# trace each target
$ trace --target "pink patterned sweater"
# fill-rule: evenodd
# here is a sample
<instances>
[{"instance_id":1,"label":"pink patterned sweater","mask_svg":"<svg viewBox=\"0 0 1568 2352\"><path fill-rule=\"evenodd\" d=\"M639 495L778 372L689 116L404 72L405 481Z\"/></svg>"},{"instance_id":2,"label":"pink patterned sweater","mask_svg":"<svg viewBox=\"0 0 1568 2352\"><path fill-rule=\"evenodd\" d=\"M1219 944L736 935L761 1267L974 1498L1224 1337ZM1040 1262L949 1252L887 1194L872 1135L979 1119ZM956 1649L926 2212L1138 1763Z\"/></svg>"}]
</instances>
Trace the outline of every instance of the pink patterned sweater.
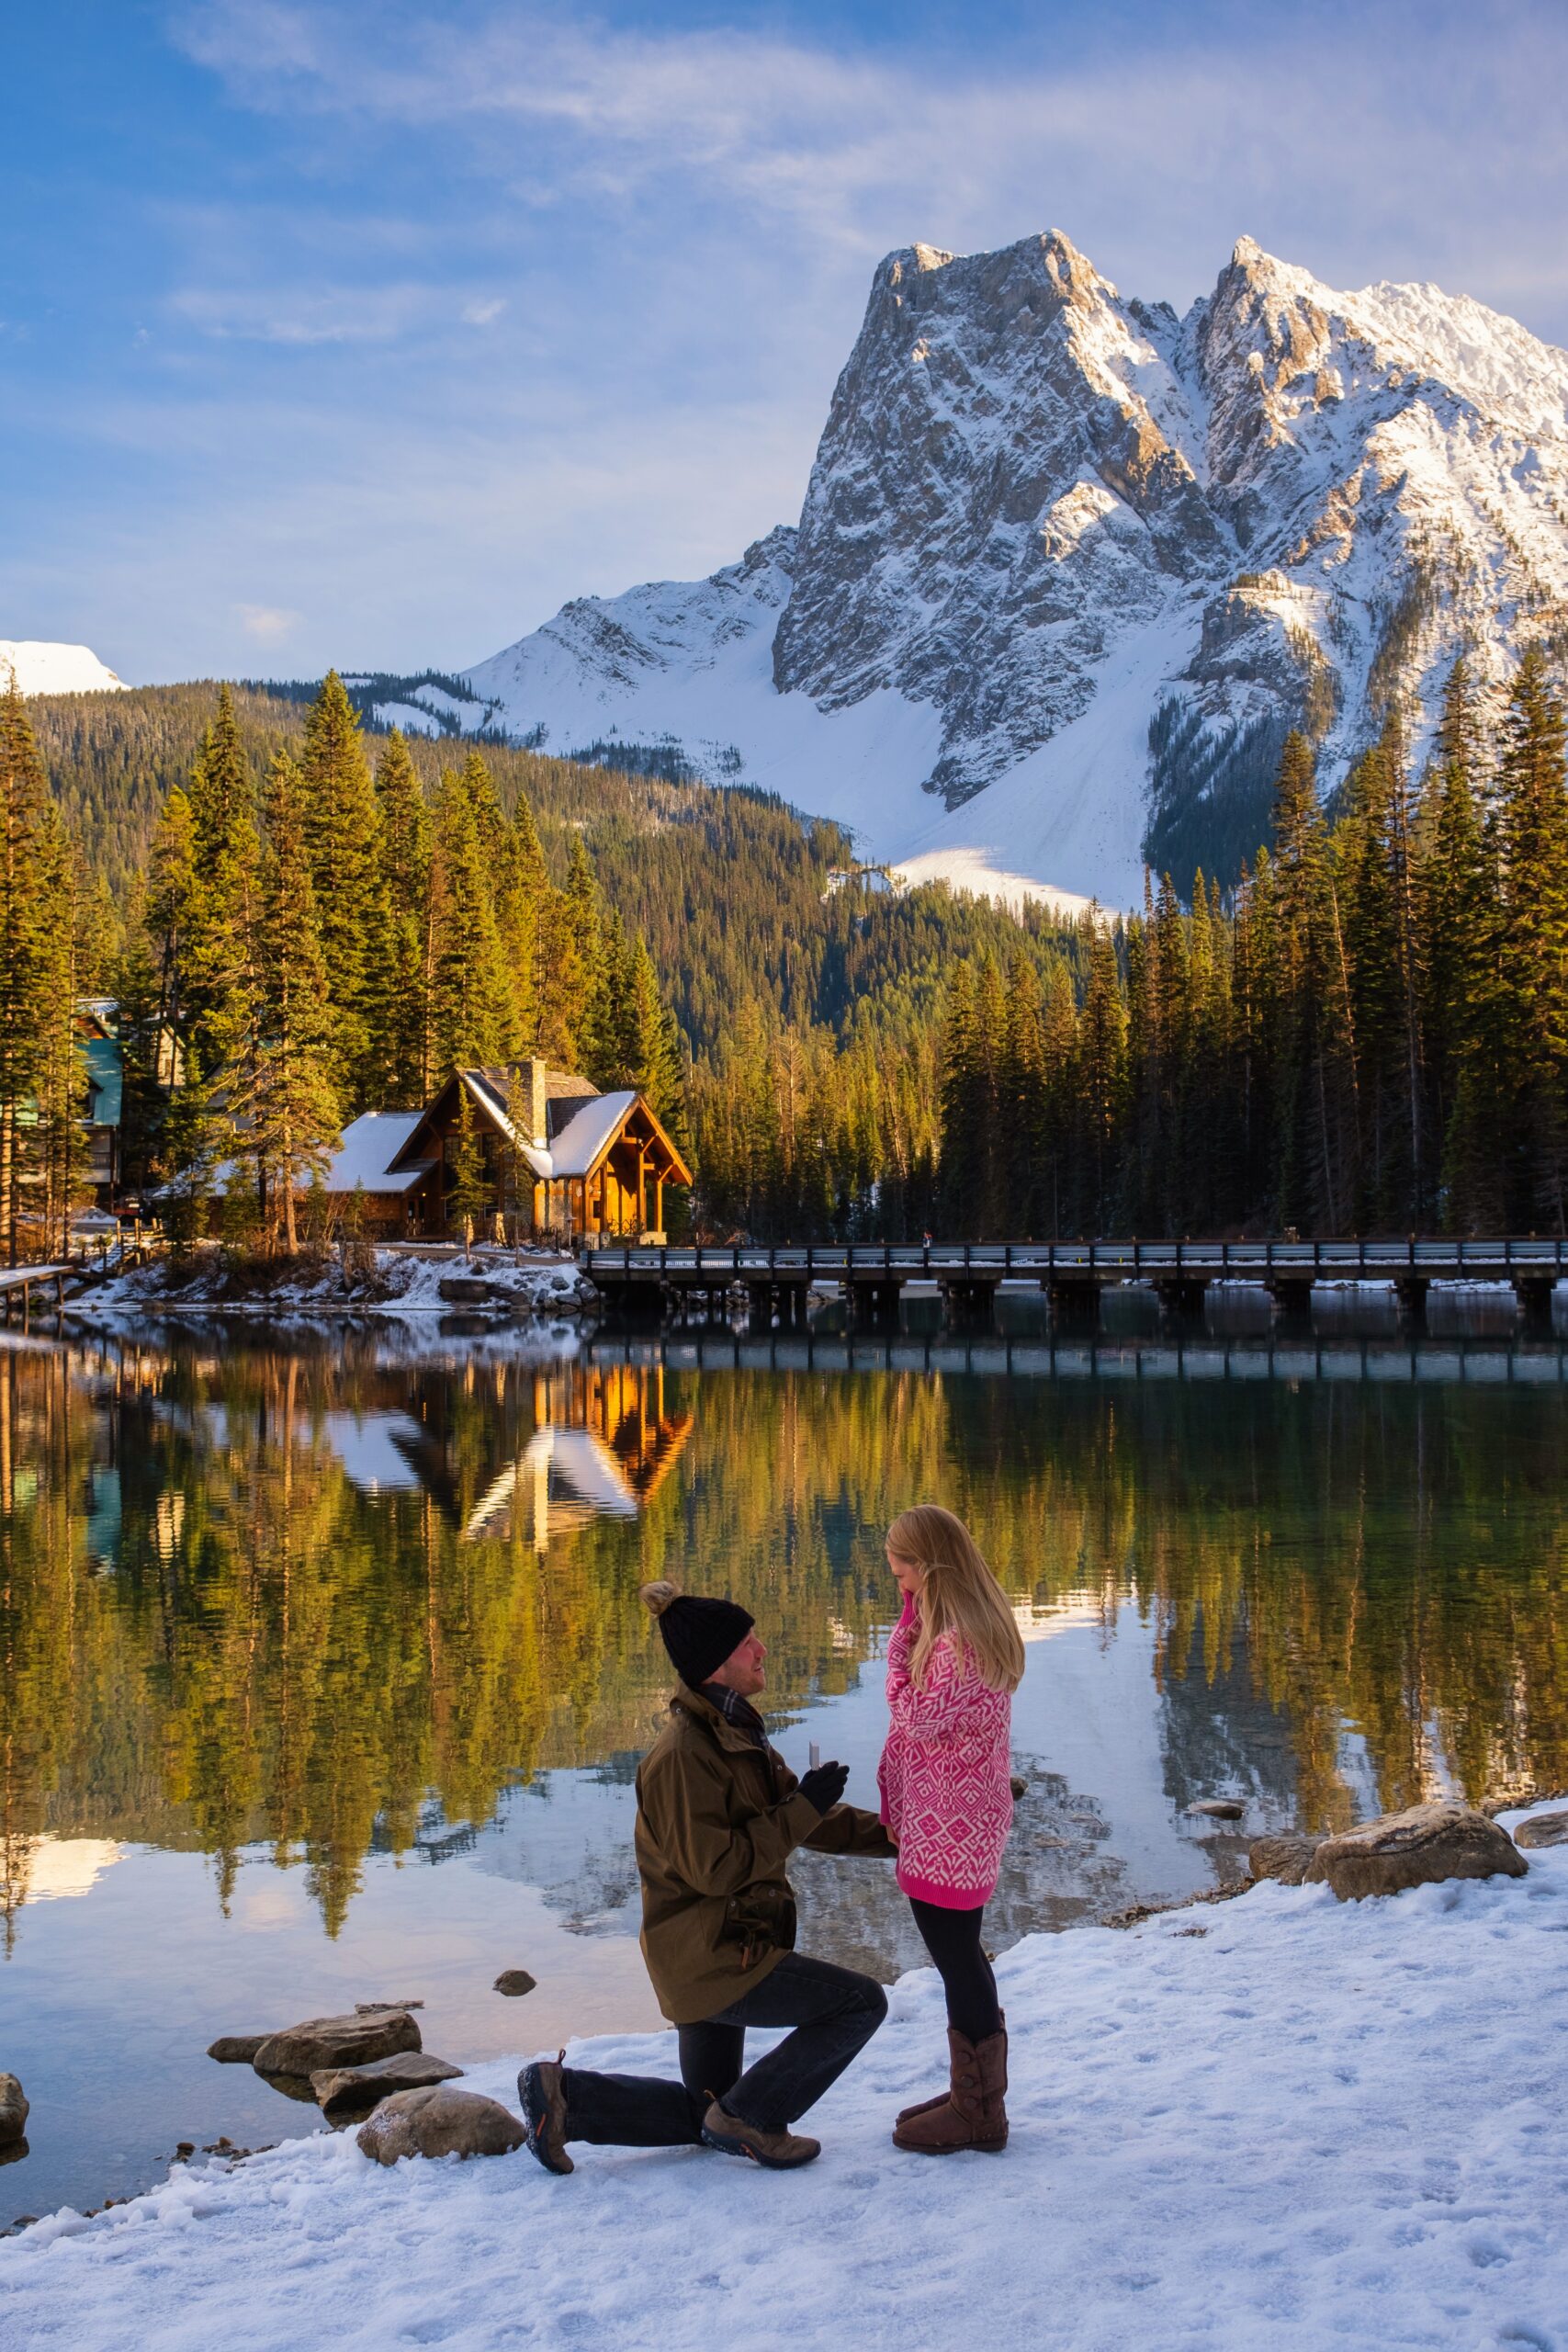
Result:
<instances>
[{"instance_id":1,"label":"pink patterned sweater","mask_svg":"<svg viewBox=\"0 0 1568 2352\"><path fill-rule=\"evenodd\" d=\"M878 1770L882 1818L897 1842L897 1883L907 1895L942 1907L969 1910L984 1904L994 1892L1012 1814L1010 1784L1010 1693L988 1689L969 1661L959 1675L952 1642L943 1635L931 1647L924 1689L915 1689L908 1666L918 1626L912 1597L889 1640L886 1683L891 1725Z\"/></svg>"}]
</instances>

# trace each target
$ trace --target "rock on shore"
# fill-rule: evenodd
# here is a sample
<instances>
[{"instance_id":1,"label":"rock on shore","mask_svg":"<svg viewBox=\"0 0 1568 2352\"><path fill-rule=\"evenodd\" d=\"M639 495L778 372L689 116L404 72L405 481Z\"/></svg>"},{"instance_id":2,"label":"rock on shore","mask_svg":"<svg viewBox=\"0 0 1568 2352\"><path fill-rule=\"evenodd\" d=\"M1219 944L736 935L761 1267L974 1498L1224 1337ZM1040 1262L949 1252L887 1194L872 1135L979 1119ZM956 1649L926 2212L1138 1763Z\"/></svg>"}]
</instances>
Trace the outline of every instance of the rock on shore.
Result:
<instances>
[{"instance_id":1,"label":"rock on shore","mask_svg":"<svg viewBox=\"0 0 1568 2352\"><path fill-rule=\"evenodd\" d=\"M252 2062L258 2075L308 2077L321 2070L352 2067L422 2048L420 2028L406 2009L314 2018L271 2034L256 2049Z\"/></svg>"},{"instance_id":2,"label":"rock on shore","mask_svg":"<svg viewBox=\"0 0 1568 2352\"><path fill-rule=\"evenodd\" d=\"M1526 1875L1529 1866L1508 1834L1480 1810L1453 1800L1427 1803L1367 1822L1320 1843L1305 1868L1304 1883L1326 1883L1340 1900L1359 1900L1444 1880Z\"/></svg>"}]
</instances>

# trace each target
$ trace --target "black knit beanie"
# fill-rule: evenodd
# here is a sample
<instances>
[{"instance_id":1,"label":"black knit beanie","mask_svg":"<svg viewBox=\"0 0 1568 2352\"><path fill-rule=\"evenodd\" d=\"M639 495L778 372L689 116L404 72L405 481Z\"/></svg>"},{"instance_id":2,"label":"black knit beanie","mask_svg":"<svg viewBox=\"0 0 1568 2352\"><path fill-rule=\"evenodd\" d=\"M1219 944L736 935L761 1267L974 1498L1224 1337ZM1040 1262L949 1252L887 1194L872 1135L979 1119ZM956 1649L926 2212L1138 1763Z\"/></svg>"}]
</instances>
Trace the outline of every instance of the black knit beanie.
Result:
<instances>
[{"instance_id":1,"label":"black knit beanie","mask_svg":"<svg viewBox=\"0 0 1568 2352\"><path fill-rule=\"evenodd\" d=\"M657 1620L668 1654L681 1680L690 1689L699 1689L727 1660L755 1624L754 1616L741 1606L727 1600L683 1595L671 1581L660 1579L641 1587L642 1601Z\"/></svg>"}]
</instances>

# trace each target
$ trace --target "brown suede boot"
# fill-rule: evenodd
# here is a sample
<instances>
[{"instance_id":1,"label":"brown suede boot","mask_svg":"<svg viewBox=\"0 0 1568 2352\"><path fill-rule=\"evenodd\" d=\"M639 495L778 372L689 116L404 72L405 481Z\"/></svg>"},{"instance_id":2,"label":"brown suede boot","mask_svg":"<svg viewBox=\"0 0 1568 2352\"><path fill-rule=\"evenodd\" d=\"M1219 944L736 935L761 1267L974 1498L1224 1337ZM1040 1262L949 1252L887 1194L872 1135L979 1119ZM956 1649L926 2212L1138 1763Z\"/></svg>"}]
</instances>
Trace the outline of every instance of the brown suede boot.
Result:
<instances>
[{"instance_id":1,"label":"brown suede boot","mask_svg":"<svg viewBox=\"0 0 1568 2352\"><path fill-rule=\"evenodd\" d=\"M950 2027L951 2086L945 2099L901 2119L893 2132L894 2143L903 2150L932 2154L954 2153L966 2148L998 2152L1006 2145L1009 2132L1004 2102L1007 2085L1007 2036L1005 2029L976 2044Z\"/></svg>"},{"instance_id":2,"label":"brown suede boot","mask_svg":"<svg viewBox=\"0 0 1568 2352\"><path fill-rule=\"evenodd\" d=\"M897 2125L902 2126L917 2116L926 2114L947 2103L950 2092L945 2091L900 2109L896 2119ZM1004 2042L1004 2078L1001 2087L1005 2094L1005 2044L1006 2018L1005 2011L999 2013Z\"/></svg>"}]
</instances>

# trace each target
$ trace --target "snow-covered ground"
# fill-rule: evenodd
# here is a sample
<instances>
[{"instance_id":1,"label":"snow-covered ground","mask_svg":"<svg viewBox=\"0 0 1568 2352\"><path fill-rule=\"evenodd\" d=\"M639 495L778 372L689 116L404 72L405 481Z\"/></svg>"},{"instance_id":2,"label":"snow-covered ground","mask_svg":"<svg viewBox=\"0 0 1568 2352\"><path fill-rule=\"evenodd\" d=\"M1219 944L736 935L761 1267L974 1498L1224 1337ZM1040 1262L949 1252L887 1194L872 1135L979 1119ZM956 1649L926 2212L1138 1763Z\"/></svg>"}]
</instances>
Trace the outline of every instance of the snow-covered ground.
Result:
<instances>
[{"instance_id":1,"label":"snow-covered ground","mask_svg":"<svg viewBox=\"0 0 1568 2352\"><path fill-rule=\"evenodd\" d=\"M1004 2155L935 2161L893 2151L887 2135L896 2107L939 2078L940 1990L930 1970L902 1979L883 2032L812 2116L825 2155L802 2173L766 2176L708 2153L580 2149L574 2177L548 2177L527 2157L376 2168L344 2133L292 2142L231 2167L177 2170L161 2189L92 2219L64 2211L0 2245L0 2340L39 2352L206 2352L218 2340L251 2352L442 2344L458 2352L589 2344L598 2352L807 2352L850 2344L914 2352L1002 2344L1067 2352L1311 2352L1386 2346L1568 2348L1568 2235L1562 2228L1568 2116L1561 2093L1568 2008L1568 1849L1534 1852L1526 1880L1450 1883L1357 1905L1267 1883L1235 1902L1162 1915L1129 1934L1097 1928L1026 1940L998 1963L1012 2037L1012 2143ZM577 2062L643 2070L671 2066L669 2036L605 2038L573 2049ZM515 2104L512 2060L474 2070L467 2085Z\"/></svg>"},{"instance_id":2,"label":"snow-covered ground","mask_svg":"<svg viewBox=\"0 0 1568 2352\"><path fill-rule=\"evenodd\" d=\"M216 1250L209 1268L179 1269L165 1260L130 1271L69 1300L67 1312L77 1324L120 1323L128 1314L220 1313L275 1319L288 1316L450 1314L466 1311L463 1303L443 1298L440 1285L455 1279L483 1281L491 1295L485 1306L513 1316L558 1316L573 1312L592 1295L570 1259L552 1252L518 1253L502 1250L428 1256L379 1248L371 1278L346 1285L337 1264L245 1294L230 1295Z\"/></svg>"}]
</instances>

